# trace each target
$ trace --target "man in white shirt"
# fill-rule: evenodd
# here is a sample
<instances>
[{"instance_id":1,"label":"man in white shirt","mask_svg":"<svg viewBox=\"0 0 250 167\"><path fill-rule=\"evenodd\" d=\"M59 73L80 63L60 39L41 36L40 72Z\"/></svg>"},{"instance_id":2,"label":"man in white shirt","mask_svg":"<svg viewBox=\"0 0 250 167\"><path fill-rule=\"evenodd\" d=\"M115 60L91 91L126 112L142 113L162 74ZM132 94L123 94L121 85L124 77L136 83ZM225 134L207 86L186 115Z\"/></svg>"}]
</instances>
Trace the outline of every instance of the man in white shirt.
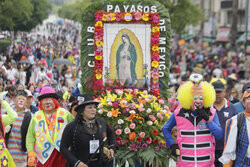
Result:
<instances>
[{"instance_id":1,"label":"man in white shirt","mask_svg":"<svg viewBox=\"0 0 250 167\"><path fill-rule=\"evenodd\" d=\"M219 158L219 161L223 163L225 165L222 167L231 167L233 164L238 167L249 167L250 165L250 148L249 144L250 138L250 89L247 89L244 93L242 98L242 102L245 108L245 112L243 114L243 112L235 116L228 120L226 124L225 135L225 148L222 157Z\"/></svg>"}]
</instances>

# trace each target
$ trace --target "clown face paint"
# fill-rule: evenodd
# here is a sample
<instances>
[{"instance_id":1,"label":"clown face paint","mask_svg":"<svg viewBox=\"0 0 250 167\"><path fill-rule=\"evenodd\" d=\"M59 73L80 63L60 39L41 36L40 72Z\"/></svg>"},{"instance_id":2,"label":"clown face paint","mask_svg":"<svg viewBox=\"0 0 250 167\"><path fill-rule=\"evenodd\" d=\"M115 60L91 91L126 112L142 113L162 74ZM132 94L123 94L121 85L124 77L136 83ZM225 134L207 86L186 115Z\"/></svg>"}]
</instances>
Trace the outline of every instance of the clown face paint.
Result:
<instances>
[{"instance_id":1,"label":"clown face paint","mask_svg":"<svg viewBox=\"0 0 250 167\"><path fill-rule=\"evenodd\" d=\"M25 105L27 98L25 96L19 95L17 97L16 95L15 102L15 108L19 109L23 109L25 106Z\"/></svg>"},{"instance_id":2,"label":"clown face paint","mask_svg":"<svg viewBox=\"0 0 250 167\"><path fill-rule=\"evenodd\" d=\"M247 97L245 100L245 104L246 112L250 113L250 97Z\"/></svg>"},{"instance_id":3,"label":"clown face paint","mask_svg":"<svg viewBox=\"0 0 250 167\"><path fill-rule=\"evenodd\" d=\"M194 96L193 104L193 108L194 110L197 109L201 109L202 108L204 104L203 100L203 96L198 94Z\"/></svg>"},{"instance_id":4,"label":"clown face paint","mask_svg":"<svg viewBox=\"0 0 250 167\"><path fill-rule=\"evenodd\" d=\"M50 113L54 111L55 107L54 100L53 102L52 98L46 98L42 100L42 109L46 112Z\"/></svg>"}]
</instances>

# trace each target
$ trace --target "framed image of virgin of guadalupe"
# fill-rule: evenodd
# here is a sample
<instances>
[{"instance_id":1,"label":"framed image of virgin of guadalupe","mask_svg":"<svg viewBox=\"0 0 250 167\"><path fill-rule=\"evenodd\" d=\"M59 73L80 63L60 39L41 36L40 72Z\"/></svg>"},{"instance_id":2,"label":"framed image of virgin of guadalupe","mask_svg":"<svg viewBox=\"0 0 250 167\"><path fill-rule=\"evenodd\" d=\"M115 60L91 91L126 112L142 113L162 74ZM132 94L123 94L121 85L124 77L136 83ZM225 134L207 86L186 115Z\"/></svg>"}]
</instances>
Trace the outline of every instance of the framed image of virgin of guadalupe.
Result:
<instances>
[{"instance_id":1,"label":"framed image of virgin of guadalupe","mask_svg":"<svg viewBox=\"0 0 250 167\"><path fill-rule=\"evenodd\" d=\"M113 80L117 80L122 85L126 84L133 86L143 86L142 83L148 82L149 86L150 78L150 66L148 65L151 62L150 57L150 39L147 38L150 36L151 30L150 25L144 24L104 24L104 31L103 54L104 61L103 72L103 78L104 82L108 82Z\"/></svg>"},{"instance_id":2,"label":"framed image of virgin of guadalupe","mask_svg":"<svg viewBox=\"0 0 250 167\"><path fill-rule=\"evenodd\" d=\"M101 3L95 3L85 9L83 16L82 25L81 60L82 71L81 82L84 90L92 90L95 92L109 88L114 89L117 87L127 88L125 87L148 89L157 96L161 95L162 98L166 99L169 79L170 43L170 21L168 11L160 4L153 0L146 0L142 2L138 0L130 1L124 1L108 0Z\"/></svg>"}]
</instances>

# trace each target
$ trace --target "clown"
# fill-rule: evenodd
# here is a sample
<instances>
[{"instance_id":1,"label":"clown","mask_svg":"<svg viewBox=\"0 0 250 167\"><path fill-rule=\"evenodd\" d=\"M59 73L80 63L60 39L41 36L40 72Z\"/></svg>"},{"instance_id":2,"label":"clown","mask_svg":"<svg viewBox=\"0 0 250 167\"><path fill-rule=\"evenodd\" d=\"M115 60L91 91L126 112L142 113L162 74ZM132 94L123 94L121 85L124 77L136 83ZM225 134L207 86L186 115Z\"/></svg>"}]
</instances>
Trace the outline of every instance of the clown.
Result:
<instances>
[{"instance_id":1,"label":"clown","mask_svg":"<svg viewBox=\"0 0 250 167\"><path fill-rule=\"evenodd\" d=\"M56 94L54 89L48 86L46 86L41 89L40 95L38 98L40 102L39 105L39 111L35 113L31 121L28 131L26 139L26 144L28 152L28 166L45 167L61 167L66 165L66 161L60 153L59 150L61 139L62 133L66 125L73 120L73 116L69 112L64 109L60 108L57 100L59 96Z\"/></svg>"},{"instance_id":2,"label":"clown","mask_svg":"<svg viewBox=\"0 0 250 167\"><path fill-rule=\"evenodd\" d=\"M221 139L222 135L222 130L219 123L218 117L215 111L215 109L210 107L215 101L215 91L212 85L202 80L202 76L198 74L192 74L190 77L190 81L188 81L179 88L177 98L181 104L181 108L176 109L162 129L167 144L171 149L172 154L177 156L177 167L195 167L193 166L202 167L214 167L215 138ZM171 135L171 131L174 126L178 127L177 128L177 136L176 145Z\"/></svg>"},{"instance_id":3,"label":"clown","mask_svg":"<svg viewBox=\"0 0 250 167\"><path fill-rule=\"evenodd\" d=\"M21 167L26 167L27 165L27 152L25 143L26 139L27 130L32 116L30 111L29 111L25 108L25 104L27 99L27 93L23 90L17 90L15 96L14 101L15 107L14 105L14 109L19 117L13 122L10 130L7 137L7 134L6 137L6 142L9 151L12 156L12 157L15 162L16 166Z\"/></svg>"},{"instance_id":4,"label":"clown","mask_svg":"<svg viewBox=\"0 0 250 167\"><path fill-rule=\"evenodd\" d=\"M6 147L5 142L5 127L8 125L12 124L17 118L17 113L11 108L9 104L5 101L0 100L1 107L0 108L4 108L7 114L8 115L2 115L0 110L0 163L1 167L14 167L16 166L11 155Z\"/></svg>"}]
</instances>

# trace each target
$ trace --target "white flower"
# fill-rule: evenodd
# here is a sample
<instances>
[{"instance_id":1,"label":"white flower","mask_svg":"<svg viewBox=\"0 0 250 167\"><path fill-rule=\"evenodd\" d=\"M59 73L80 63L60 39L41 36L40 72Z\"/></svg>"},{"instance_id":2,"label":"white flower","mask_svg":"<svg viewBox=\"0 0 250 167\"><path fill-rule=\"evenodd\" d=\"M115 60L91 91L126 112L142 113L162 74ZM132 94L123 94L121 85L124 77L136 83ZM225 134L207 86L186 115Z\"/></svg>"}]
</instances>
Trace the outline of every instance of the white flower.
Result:
<instances>
[{"instance_id":1,"label":"white flower","mask_svg":"<svg viewBox=\"0 0 250 167\"><path fill-rule=\"evenodd\" d=\"M150 100L147 96L145 99L147 102L150 101Z\"/></svg>"},{"instance_id":2,"label":"white flower","mask_svg":"<svg viewBox=\"0 0 250 167\"><path fill-rule=\"evenodd\" d=\"M117 90L117 94L120 95L124 94L123 93L123 91L119 90Z\"/></svg>"},{"instance_id":3,"label":"white flower","mask_svg":"<svg viewBox=\"0 0 250 167\"><path fill-rule=\"evenodd\" d=\"M112 113L110 112L108 112L107 115L108 117L112 117Z\"/></svg>"},{"instance_id":4,"label":"white flower","mask_svg":"<svg viewBox=\"0 0 250 167\"><path fill-rule=\"evenodd\" d=\"M152 121L147 121L147 125L151 126L153 123Z\"/></svg>"},{"instance_id":5,"label":"white flower","mask_svg":"<svg viewBox=\"0 0 250 167\"><path fill-rule=\"evenodd\" d=\"M125 122L121 119L119 119L118 122L118 124L123 124Z\"/></svg>"},{"instance_id":6,"label":"white flower","mask_svg":"<svg viewBox=\"0 0 250 167\"><path fill-rule=\"evenodd\" d=\"M167 110L161 110L161 113L162 111L165 115L167 112Z\"/></svg>"},{"instance_id":7,"label":"white flower","mask_svg":"<svg viewBox=\"0 0 250 167\"><path fill-rule=\"evenodd\" d=\"M132 110L128 113L133 114L137 113L133 110Z\"/></svg>"},{"instance_id":8,"label":"white flower","mask_svg":"<svg viewBox=\"0 0 250 167\"><path fill-rule=\"evenodd\" d=\"M125 128L124 131L125 134L129 134L130 133L130 129L129 128Z\"/></svg>"},{"instance_id":9,"label":"white flower","mask_svg":"<svg viewBox=\"0 0 250 167\"><path fill-rule=\"evenodd\" d=\"M99 115L100 114L103 114L103 110L99 109L101 110L98 110Z\"/></svg>"},{"instance_id":10,"label":"white flower","mask_svg":"<svg viewBox=\"0 0 250 167\"><path fill-rule=\"evenodd\" d=\"M112 106L112 102L108 102L108 105Z\"/></svg>"},{"instance_id":11,"label":"white flower","mask_svg":"<svg viewBox=\"0 0 250 167\"><path fill-rule=\"evenodd\" d=\"M143 92L144 95L148 94L148 92L149 91L145 90Z\"/></svg>"},{"instance_id":12,"label":"white flower","mask_svg":"<svg viewBox=\"0 0 250 167\"><path fill-rule=\"evenodd\" d=\"M112 100L109 96L106 101L108 102L112 102Z\"/></svg>"},{"instance_id":13,"label":"white flower","mask_svg":"<svg viewBox=\"0 0 250 167\"><path fill-rule=\"evenodd\" d=\"M146 112L149 113L153 112L152 111L149 107Z\"/></svg>"},{"instance_id":14,"label":"white flower","mask_svg":"<svg viewBox=\"0 0 250 167\"><path fill-rule=\"evenodd\" d=\"M104 106L100 103L99 102L98 108L102 108Z\"/></svg>"},{"instance_id":15,"label":"white flower","mask_svg":"<svg viewBox=\"0 0 250 167\"><path fill-rule=\"evenodd\" d=\"M122 100L121 102L120 100L120 103L127 104L127 101L126 100Z\"/></svg>"}]
</instances>

